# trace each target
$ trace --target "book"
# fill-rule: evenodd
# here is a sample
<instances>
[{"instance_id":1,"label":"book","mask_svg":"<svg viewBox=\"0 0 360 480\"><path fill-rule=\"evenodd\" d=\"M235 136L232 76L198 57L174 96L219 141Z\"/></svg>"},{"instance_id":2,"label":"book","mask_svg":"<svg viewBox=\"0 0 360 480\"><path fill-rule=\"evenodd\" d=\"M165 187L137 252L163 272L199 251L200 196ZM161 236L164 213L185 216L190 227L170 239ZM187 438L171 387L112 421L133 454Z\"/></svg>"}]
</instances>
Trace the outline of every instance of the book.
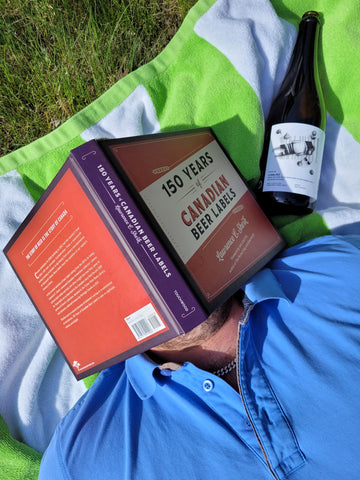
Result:
<instances>
[{"instance_id":1,"label":"book","mask_svg":"<svg viewBox=\"0 0 360 480\"><path fill-rule=\"evenodd\" d=\"M92 140L73 150L56 176L9 242L4 251L28 294L76 377L80 379L138 353L144 352L172 338L186 333L201 323L284 247L283 239L260 208L243 179L209 127L192 130L119 139Z\"/></svg>"}]
</instances>

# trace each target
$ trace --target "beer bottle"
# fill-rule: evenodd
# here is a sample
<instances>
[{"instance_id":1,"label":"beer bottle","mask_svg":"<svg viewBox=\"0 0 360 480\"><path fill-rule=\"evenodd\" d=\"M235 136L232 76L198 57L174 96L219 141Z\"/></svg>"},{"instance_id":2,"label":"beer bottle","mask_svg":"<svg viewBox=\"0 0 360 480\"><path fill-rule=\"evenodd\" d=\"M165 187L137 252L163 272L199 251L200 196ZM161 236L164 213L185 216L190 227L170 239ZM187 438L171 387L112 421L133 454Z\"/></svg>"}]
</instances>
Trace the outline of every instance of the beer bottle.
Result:
<instances>
[{"instance_id":1,"label":"beer bottle","mask_svg":"<svg viewBox=\"0 0 360 480\"><path fill-rule=\"evenodd\" d=\"M300 23L298 35L287 72L276 96L273 100L265 124L265 132L263 152L260 161L260 178L255 190L259 203L267 214L272 215L287 214L304 215L313 211L317 197L325 137L326 112L318 72L317 53L320 24L320 15L316 12L310 11L304 14Z\"/></svg>"}]
</instances>

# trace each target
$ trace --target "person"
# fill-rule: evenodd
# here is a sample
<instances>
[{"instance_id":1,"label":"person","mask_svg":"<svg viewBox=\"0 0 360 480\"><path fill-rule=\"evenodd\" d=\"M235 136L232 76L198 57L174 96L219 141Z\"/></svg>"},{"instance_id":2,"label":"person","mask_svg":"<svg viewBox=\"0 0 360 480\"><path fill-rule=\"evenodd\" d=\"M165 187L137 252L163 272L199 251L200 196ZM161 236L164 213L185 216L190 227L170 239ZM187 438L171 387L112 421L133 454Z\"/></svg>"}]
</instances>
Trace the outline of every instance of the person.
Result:
<instances>
[{"instance_id":1,"label":"person","mask_svg":"<svg viewBox=\"0 0 360 480\"><path fill-rule=\"evenodd\" d=\"M278 479L305 480L357 479L360 474L360 236L324 236L287 249L247 282L240 293L227 302L206 321L184 336L175 338L145 354L135 356L102 372L93 385L60 423L43 458L40 470L40 480L175 479Z\"/></svg>"}]
</instances>

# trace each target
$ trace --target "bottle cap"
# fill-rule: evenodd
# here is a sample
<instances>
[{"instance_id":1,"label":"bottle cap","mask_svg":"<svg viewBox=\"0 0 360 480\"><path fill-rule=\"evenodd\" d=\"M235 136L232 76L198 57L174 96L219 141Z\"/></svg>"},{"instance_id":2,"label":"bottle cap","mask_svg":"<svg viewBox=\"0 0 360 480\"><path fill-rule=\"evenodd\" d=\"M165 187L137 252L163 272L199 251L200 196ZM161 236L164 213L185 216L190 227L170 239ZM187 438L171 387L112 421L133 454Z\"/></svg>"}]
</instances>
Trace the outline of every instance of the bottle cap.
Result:
<instances>
[{"instance_id":1,"label":"bottle cap","mask_svg":"<svg viewBox=\"0 0 360 480\"><path fill-rule=\"evenodd\" d=\"M319 12L315 11L309 11L305 13L304 13L302 17L302 21L310 19L316 19L319 23L320 21L320 16Z\"/></svg>"}]
</instances>

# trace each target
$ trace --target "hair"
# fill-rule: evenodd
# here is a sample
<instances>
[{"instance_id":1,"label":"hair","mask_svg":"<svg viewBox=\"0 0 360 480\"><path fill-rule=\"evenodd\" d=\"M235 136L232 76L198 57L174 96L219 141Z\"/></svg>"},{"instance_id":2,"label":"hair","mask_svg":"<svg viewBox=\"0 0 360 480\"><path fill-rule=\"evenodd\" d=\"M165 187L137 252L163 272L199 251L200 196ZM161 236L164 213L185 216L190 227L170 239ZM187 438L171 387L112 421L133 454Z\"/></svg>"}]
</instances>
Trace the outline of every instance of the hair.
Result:
<instances>
[{"instance_id":1,"label":"hair","mask_svg":"<svg viewBox=\"0 0 360 480\"><path fill-rule=\"evenodd\" d=\"M244 294L240 289L236 294L228 299L203 322L187 333L174 338L156 347L157 350L182 350L201 343L215 334L224 324L228 318L233 304L233 299L236 298L241 304Z\"/></svg>"}]
</instances>

